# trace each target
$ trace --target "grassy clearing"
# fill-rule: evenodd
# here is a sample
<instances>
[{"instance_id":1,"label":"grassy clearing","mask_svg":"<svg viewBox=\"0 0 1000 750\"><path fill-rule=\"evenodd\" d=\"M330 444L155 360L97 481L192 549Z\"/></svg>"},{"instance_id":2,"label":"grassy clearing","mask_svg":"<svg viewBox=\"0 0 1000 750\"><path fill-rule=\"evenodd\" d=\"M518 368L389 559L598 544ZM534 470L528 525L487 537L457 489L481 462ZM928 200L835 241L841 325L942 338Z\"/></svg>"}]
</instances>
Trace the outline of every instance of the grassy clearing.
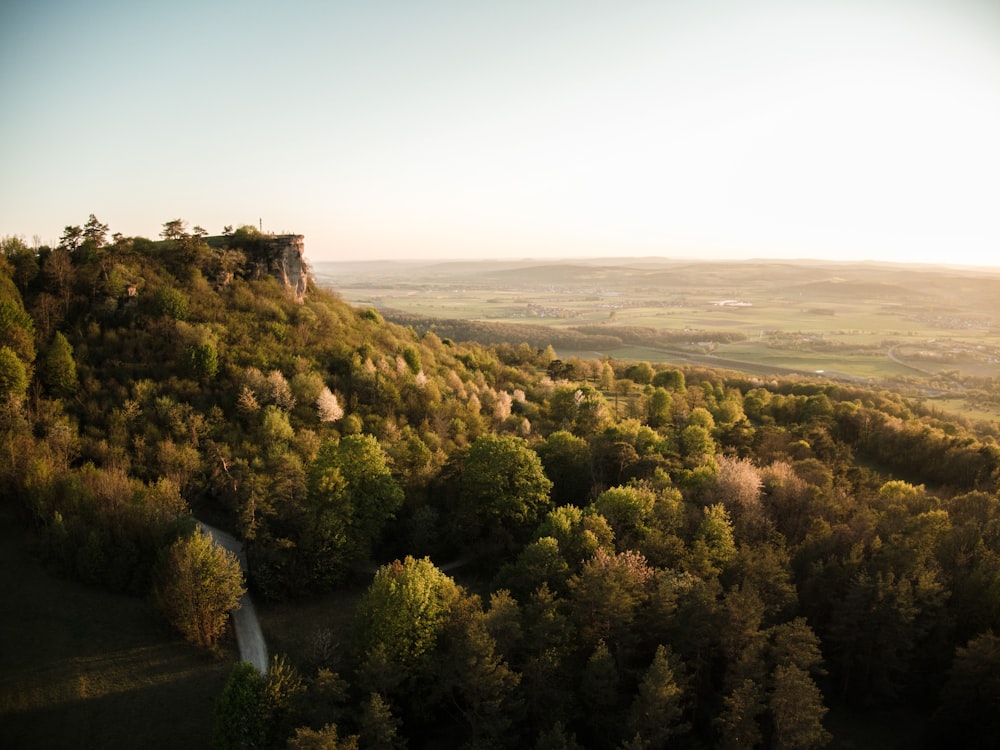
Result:
<instances>
[{"instance_id":1,"label":"grassy clearing","mask_svg":"<svg viewBox=\"0 0 1000 750\"><path fill-rule=\"evenodd\" d=\"M861 378L887 378L905 376L914 374L910 369L887 358L884 352L865 350L860 350L845 352L814 352L783 349L753 342L744 342L720 347L718 356L750 363L761 363L776 367L808 371L815 371L819 370L843 372Z\"/></svg>"},{"instance_id":2,"label":"grassy clearing","mask_svg":"<svg viewBox=\"0 0 1000 750\"><path fill-rule=\"evenodd\" d=\"M236 656L234 647L227 647L220 658L198 651L173 635L149 602L96 589L52 576L33 553L27 533L8 504L0 504L0 596L5 604L4 616L0 618L0 748L196 748L209 746L214 702L224 685Z\"/></svg>"},{"instance_id":3,"label":"grassy clearing","mask_svg":"<svg viewBox=\"0 0 1000 750\"><path fill-rule=\"evenodd\" d=\"M979 403L972 405L965 399L955 398L936 398L927 400L927 404L946 414L956 414L975 421L992 422L1000 422L1000 405L983 404Z\"/></svg>"}]
</instances>

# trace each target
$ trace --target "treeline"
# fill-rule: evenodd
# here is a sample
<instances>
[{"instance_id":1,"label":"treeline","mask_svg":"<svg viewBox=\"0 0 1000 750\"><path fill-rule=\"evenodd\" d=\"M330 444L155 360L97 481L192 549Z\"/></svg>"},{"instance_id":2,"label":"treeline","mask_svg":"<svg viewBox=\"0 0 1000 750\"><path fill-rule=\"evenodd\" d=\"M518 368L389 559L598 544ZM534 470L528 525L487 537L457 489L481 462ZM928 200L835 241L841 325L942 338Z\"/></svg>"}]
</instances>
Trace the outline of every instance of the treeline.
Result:
<instances>
[{"instance_id":1,"label":"treeline","mask_svg":"<svg viewBox=\"0 0 1000 750\"><path fill-rule=\"evenodd\" d=\"M620 348L624 341L612 331L603 331L584 333L574 328L442 318L431 318L395 310L383 310L385 317L390 321L413 328L419 335L431 332L443 339L447 339L457 342L475 342L487 346L508 343L523 343L537 350L552 346L559 349L582 350L603 350Z\"/></svg>"},{"instance_id":2,"label":"treeline","mask_svg":"<svg viewBox=\"0 0 1000 750\"><path fill-rule=\"evenodd\" d=\"M654 328L639 326L629 326L609 325L607 326L577 326L574 330L584 334L593 335L611 331L627 345L657 348L675 346L681 344L694 344L707 342L722 343L729 343L746 340L746 335L740 332L715 330Z\"/></svg>"},{"instance_id":3,"label":"treeline","mask_svg":"<svg viewBox=\"0 0 1000 750\"><path fill-rule=\"evenodd\" d=\"M266 676L238 666L218 706L217 746L335 747L821 747L831 739L823 720L829 708L904 708L930 718L928 743L986 747L994 735L1000 691L986 677L1000 668L996 630L1000 621L1000 451L994 437L889 393L808 380L758 380L734 373L609 360L557 359L550 341L510 340L488 346L385 321L376 310L356 310L314 287L300 304L274 279L256 272L242 243L263 247L252 227L239 228L219 244L178 221L165 223L162 242L120 237L92 217L84 227L68 227L58 248L29 248L7 237L0 262L0 394L4 429L0 457L3 497L17 501L50 559L68 575L136 594L152 591L176 623L181 601L171 593L211 569L213 586L233 592L241 584L193 531L191 508L228 527L247 542L251 587L270 600L309 596L374 576L347 634L318 622L314 649L277 660ZM186 633L195 642L212 642L219 622L205 616ZM430 561L462 561L460 585Z\"/></svg>"},{"instance_id":4,"label":"treeline","mask_svg":"<svg viewBox=\"0 0 1000 750\"><path fill-rule=\"evenodd\" d=\"M733 331L660 329L639 326L597 325L562 327L456 319L430 318L395 310L383 310L384 317L393 322L413 328L420 336L429 331L444 339L461 342L475 342L487 346L514 343L523 343L536 349L543 349L550 345L557 349L577 351L606 351L629 346L654 347L668 347L709 342L726 343L745 340L745 334Z\"/></svg>"}]
</instances>

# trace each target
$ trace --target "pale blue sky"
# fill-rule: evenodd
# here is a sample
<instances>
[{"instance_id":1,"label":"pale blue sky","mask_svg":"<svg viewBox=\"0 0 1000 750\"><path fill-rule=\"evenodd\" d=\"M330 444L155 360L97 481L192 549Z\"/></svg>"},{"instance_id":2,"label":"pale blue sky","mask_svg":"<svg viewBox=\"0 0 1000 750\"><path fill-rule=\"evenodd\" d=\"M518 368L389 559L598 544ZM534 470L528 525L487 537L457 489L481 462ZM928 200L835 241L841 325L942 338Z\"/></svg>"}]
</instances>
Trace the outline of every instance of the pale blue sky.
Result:
<instances>
[{"instance_id":1,"label":"pale blue sky","mask_svg":"<svg viewBox=\"0 0 1000 750\"><path fill-rule=\"evenodd\" d=\"M302 232L310 259L593 256L822 257L1000 265L1000 3L993 0L750 0L566 1L289 2L6 0L0 7L0 232L54 244L66 224L83 224L91 212L123 234L156 237L164 221L179 217L217 234L225 224L263 223L265 230Z\"/></svg>"}]
</instances>

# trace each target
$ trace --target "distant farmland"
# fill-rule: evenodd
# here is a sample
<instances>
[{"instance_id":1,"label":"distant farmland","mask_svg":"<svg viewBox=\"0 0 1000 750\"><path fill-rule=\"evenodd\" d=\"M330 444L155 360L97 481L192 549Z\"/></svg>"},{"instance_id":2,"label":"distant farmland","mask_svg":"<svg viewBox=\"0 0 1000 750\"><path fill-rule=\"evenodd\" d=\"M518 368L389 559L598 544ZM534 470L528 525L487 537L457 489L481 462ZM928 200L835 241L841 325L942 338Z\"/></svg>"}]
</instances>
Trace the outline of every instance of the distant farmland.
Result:
<instances>
[{"instance_id":1,"label":"distant farmland","mask_svg":"<svg viewBox=\"0 0 1000 750\"><path fill-rule=\"evenodd\" d=\"M552 345L560 355L701 364L758 373L791 371L867 381L960 404L980 417L1000 414L995 401L1000 365L1000 272L986 269L803 261L708 262L655 259L610 259L559 263L535 261L319 263L314 270L318 284L334 289L352 305L378 307L385 317L453 339Z\"/></svg>"}]
</instances>

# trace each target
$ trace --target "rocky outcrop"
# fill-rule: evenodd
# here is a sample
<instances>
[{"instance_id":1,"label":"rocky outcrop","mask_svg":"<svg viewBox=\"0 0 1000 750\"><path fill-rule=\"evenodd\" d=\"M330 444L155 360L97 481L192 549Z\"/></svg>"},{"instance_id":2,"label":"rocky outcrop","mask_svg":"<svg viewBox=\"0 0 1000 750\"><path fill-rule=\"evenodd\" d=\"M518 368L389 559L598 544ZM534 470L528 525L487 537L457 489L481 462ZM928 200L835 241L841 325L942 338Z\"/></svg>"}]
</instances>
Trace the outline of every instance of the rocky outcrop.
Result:
<instances>
[{"instance_id":1,"label":"rocky outcrop","mask_svg":"<svg viewBox=\"0 0 1000 750\"><path fill-rule=\"evenodd\" d=\"M304 299L308 285L309 269L304 257L304 235L276 235L268 238L271 251L268 261L269 265L268 272L292 291L297 301Z\"/></svg>"},{"instance_id":2,"label":"rocky outcrop","mask_svg":"<svg viewBox=\"0 0 1000 750\"><path fill-rule=\"evenodd\" d=\"M259 233L250 226L238 230L232 234L209 237L206 240L209 246L224 254L227 250L242 253L241 257L233 263L223 263L223 268L216 281L218 287L224 287L235 277L253 279L261 279L272 276L289 290L297 301L302 301L306 295L309 278L309 267L304 256L304 236L293 234L276 235Z\"/></svg>"}]
</instances>

